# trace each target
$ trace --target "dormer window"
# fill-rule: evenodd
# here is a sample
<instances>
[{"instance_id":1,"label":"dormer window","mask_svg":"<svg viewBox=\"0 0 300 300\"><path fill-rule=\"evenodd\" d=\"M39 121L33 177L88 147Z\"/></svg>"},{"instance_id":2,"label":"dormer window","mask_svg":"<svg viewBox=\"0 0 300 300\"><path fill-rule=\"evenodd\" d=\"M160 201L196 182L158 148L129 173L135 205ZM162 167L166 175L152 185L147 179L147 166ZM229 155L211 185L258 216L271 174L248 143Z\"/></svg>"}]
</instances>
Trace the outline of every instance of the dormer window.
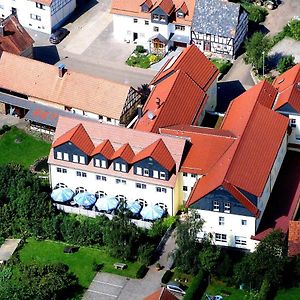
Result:
<instances>
[{"instance_id":1,"label":"dormer window","mask_svg":"<svg viewBox=\"0 0 300 300\"><path fill-rule=\"evenodd\" d=\"M69 161L69 154L67 153L63 153L63 160L68 161Z\"/></svg>"},{"instance_id":2,"label":"dormer window","mask_svg":"<svg viewBox=\"0 0 300 300\"><path fill-rule=\"evenodd\" d=\"M159 15L157 14L153 14L153 20L158 21L159 21Z\"/></svg>"},{"instance_id":3,"label":"dormer window","mask_svg":"<svg viewBox=\"0 0 300 300\"><path fill-rule=\"evenodd\" d=\"M114 163L114 170L116 171L120 171L121 169L120 163Z\"/></svg>"},{"instance_id":4,"label":"dormer window","mask_svg":"<svg viewBox=\"0 0 300 300\"><path fill-rule=\"evenodd\" d=\"M127 172L127 168L126 164L121 164L121 171L123 172Z\"/></svg>"},{"instance_id":5,"label":"dormer window","mask_svg":"<svg viewBox=\"0 0 300 300\"><path fill-rule=\"evenodd\" d=\"M73 161L74 163L78 163L78 155L73 155Z\"/></svg>"},{"instance_id":6,"label":"dormer window","mask_svg":"<svg viewBox=\"0 0 300 300\"><path fill-rule=\"evenodd\" d=\"M166 173L164 172L160 172L160 179L164 179L165 181L166 177Z\"/></svg>"},{"instance_id":7,"label":"dormer window","mask_svg":"<svg viewBox=\"0 0 300 300\"><path fill-rule=\"evenodd\" d=\"M62 152L58 151L56 153L56 159L62 160Z\"/></svg>"},{"instance_id":8,"label":"dormer window","mask_svg":"<svg viewBox=\"0 0 300 300\"><path fill-rule=\"evenodd\" d=\"M80 164L85 164L85 160L84 156L79 156L79 160Z\"/></svg>"},{"instance_id":9,"label":"dormer window","mask_svg":"<svg viewBox=\"0 0 300 300\"><path fill-rule=\"evenodd\" d=\"M165 22L166 21L166 17L162 15L161 14L159 18L161 22L162 21Z\"/></svg>"},{"instance_id":10,"label":"dormer window","mask_svg":"<svg viewBox=\"0 0 300 300\"><path fill-rule=\"evenodd\" d=\"M101 160L101 168L107 168L107 164L106 160Z\"/></svg>"},{"instance_id":11,"label":"dormer window","mask_svg":"<svg viewBox=\"0 0 300 300\"><path fill-rule=\"evenodd\" d=\"M185 16L183 12L181 11L177 11L177 14L176 14L178 18L184 18Z\"/></svg>"},{"instance_id":12,"label":"dormer window","mask_svg":"<svg viewBox=\"0 0 300 300\"><path fill-rule=\"evenodd\" d=\"M145 177L146 175L148 178L149 174L149 169L145 168L144 168L143 172Z\"/></svg>"}]
</instances>

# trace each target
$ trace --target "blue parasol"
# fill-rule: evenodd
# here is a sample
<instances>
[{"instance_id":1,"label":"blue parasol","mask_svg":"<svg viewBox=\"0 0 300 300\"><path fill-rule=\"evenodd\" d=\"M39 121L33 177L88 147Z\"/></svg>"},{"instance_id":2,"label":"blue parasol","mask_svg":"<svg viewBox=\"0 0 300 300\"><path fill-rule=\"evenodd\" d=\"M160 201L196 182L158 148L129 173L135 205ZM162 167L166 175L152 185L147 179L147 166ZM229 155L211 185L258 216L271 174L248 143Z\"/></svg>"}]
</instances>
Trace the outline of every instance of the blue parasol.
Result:
<instances>
[{"instance_id":1,"label":"blue parasol","mask_svg":"<svg viewBox=\"0 0 300 300\"><path fill-rule=\"evenodd\" d=\"M53 190L51 194L51 198L55 201L58 202L66 202L70 200L71 200L74 195L74 193L71 189L67 188L58 188L54 190Z\"/></svg>"},{"instance_id":2,"label":"blue parasol","mask_svg":"<svg viewBox=\"0 0 300 300\"><path fill-rule=\"evenodd\" d=\"M148 205L150 206L143 207L142 211L140 213L143 218L143 219L148 220L154 220L158 219L162 217L164 213L164 211L160 206L156 205Z\"/></svg>"},{"instance_id":3,"label":"blue parasol","mask_svg":"<svg viewBox=\"0 0 300 300\"><path fill-rule=\"evenodd\" d=\"M102 198L100 198L98 199L95 205L96 206L98 210L103 211L110 211L117 208L119 201L113 196L106 196Z\"/></svg>"},{"instance_id":4,"label":"blue parasol","mask_svg":"<svg viewBox=\"0 0 300 300\"><path fill-rule=\"evenodd\" d=\"M83 206L88 207L92 205L96 202L96 199L95 195L87 192L82 192L84 193L79 193L74 197L74 201L80 206Z\"/></svg>"},{"instance_id":5,"label":"blue parasol","mask_svg":"<svg viewBox=\"0 0 300 300\"><path fill-rule=\"evenodd\" d=\"M142 207L139 203L138 201L135 201L127 203L126 208L132 212L133 214L137 214L141 211Z\"/></svg>"}]
</instances>

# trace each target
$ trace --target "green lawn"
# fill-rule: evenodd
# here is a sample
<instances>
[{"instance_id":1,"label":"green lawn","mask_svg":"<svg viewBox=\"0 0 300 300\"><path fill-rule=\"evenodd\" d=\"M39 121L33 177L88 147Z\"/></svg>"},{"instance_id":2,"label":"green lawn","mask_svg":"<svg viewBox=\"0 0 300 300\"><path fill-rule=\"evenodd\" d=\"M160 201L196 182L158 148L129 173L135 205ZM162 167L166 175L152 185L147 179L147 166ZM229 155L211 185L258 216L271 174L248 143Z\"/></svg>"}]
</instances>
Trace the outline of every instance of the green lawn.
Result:
<instances>
[{"instance_id":1,"label":"green lawn","mask_svg":"<svg viewBox=\"0 0 300 300\"><path fill-rule=\"evenodd\" d=\"M1 165L13 162L23 165L24 167L28 167L37 159L43 156L48 156L50 149L50 144L38 139L34 138L33 136L29 135L15 127L12 127L11 129L0 137L0 150L1 148L0 157L0 163Z\"/></svg>"},{"instance_id":2,"label":"green lawn","mask_svg":"<svg viewBox=\"0 0 300 300\"><path fill-rule=\"evenodd\" d=\"M222 295L224 300L226 299L231 300L242 300L249 299L249 293L246 292L242 290L237 289L233 287L230 287L226 286L226 284L221 281L212 278L211 282L207 288L201 300L205 300L205 294L216 296L214 295Z\"/></svg>"},{"instance_id":3,"label":"green lawn","mask_svg":"<svg viewBox=\"0 0 300 300\"><path fill-rule=\"evenodd\" d=\"M232 64L229 60L223 59L222 59L215 58L211 59L211 62L217 67L220 72L221 73L225 75L229 70L231 68Z\"/></svg>"},{"instance_id":4,"label":"green lawn","mask_svg":"<svg viewBox=\"0 0 300 300\"><path fill-rule=\"evenodd\" d=\"M279 290L276 295L275 300L287 300L285 299L292 300L299 300L300 298L300 287L296 287L292 288L283 290Z\"/></svg>"},{"instance_id":5,"label":"green lawn","mask_svg":"<svg viewBox=\"0 0 300 300\"><path fill-rule=\"evenodd\" d=\"M93 271L93 263L100 264L104 264L102 271L104 272L108 272L134 278L140 265L139 263L127 263L128 267L126 270L115 270L113 266L114 262L121 262L120 260L112 258L103 250L86 247L80 247L79 251L75 253L67 254L63 252L66 245L65 243L52 241L37 241L30 237L19 252L21 262L26 264L35 262L36 263L44 264L51 263L63 263L69 266L71 272L73 272L79 279L79 284L83 287L87 289L95 275L95 271Z\"/></svg>"}]
</instances>

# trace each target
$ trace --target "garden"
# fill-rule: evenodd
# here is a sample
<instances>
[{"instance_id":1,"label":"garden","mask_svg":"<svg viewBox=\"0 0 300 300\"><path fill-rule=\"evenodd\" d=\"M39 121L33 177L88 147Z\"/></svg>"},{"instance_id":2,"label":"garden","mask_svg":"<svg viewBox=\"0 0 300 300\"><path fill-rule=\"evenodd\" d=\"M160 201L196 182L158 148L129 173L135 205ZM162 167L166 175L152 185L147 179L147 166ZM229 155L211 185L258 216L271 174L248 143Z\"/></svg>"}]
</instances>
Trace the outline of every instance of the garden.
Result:
<instances>
[{"instance_id":1,"label":"garden","mask_svg":"<svg viewBox=\"0 0 300 300\"><path fill-rule=\"evenodd\" d=\"M164 56L160 55L149 53L147 51L143 46L139 45L138 45L134 51L127 60L126 63L126 64L130 66L143 68L145 69L149 68L152 64L159 62L163 57Z\"/></svg>"}]
</instances>

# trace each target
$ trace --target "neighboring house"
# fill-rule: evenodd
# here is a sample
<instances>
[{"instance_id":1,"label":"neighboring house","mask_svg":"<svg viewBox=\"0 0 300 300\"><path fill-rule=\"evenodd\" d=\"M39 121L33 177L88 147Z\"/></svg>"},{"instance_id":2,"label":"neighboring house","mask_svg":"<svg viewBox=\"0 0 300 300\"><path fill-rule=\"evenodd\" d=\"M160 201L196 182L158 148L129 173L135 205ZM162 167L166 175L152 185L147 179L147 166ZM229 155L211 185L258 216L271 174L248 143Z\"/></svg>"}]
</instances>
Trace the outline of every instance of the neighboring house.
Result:
<instances>
[{"instance_id":1,"label":"neighboring house","mask_svg":"<svg viewBox=\"0 0 300 300\"><path fill-rule=\"evenodd\" d=\"M276 78L273 83L273 86L277 89L278 93L275 101L272 109L290 118L290 132L288 140L289 148L293 150L300 151L300 64L298 64L292 68Z\"/></svg>"},{"instance_id":2,"label":"neighboring house","mask_svg":"<svg viewBox=\"0 0 300 300\"><path fill-rule=\"evenodd\" d=\"M267 82L263 81L232 101L223 121L221 129L199 129L191 127L180 130L179 126L173 128L162 129L162 133L187 138L193 144L183 161L180 170L183 174L197 174L198 178L193 187L185 185L193 190L187 200L186 206L192 209L197 209L204 220L203 233L199 237L209 235L217 245L236 247L253 251L257 242L252 239L255 234L263 214L287 150L287 137L288 119L270 109L276 96L276 90Z\"/></svg>"},{"instance_id":3,"label":"neighboring house","mask_svg":"<svg viewBox=\"0 0 300 300\"><path fill-rule=\"evenodd\" d=\"M4 50L13 54L14 54L31 58L33 57L33 45L34 41L31 37L18 21L18 20L14 15L10 15L5 19L0 21L0 56Z\"/></svg>"},{"instance_id":4,"label":"neighboring house","mask_svg":"<svg viewBox=\"0 0 300 300\"><path fill-rule=\"evenodd\" d=\"M161 288L150 295L144 298L143 300L178 300L178 298L165 288Z\"/></svg>"},{"instance_id":5,"label":"neighboring house","mask_svg":"<svg viewBox=\"0 0 300 300\"><path fill-rule=\"evenodd\" d=\"M164 65L150 83L150 86L152 90L135 125L134 129L150 132L159 132L159 128L180 124L200 125L207 110L212 111L216 108L217 88L217 77L219 73L217 68L211 63L195 45L191 45L185 49L180 55L172 58Z\"/></svg>"},{"instance_id":6,"label":"neighboring house","mask_svg":"<svg viewBox=\"0 0 300 300\"><path fill-rule=\"evenodd\" d=\"M3 52L0 59L0 111L1 113L14 115L31 121L31 124L37 128L43 127L41 130L54 131L57 121L59 115L72 115L95 119L101 122L117 125L126 125L131 119L131 115L136 113L136 107L140 102L141 95L133 88L127 85L120 84L74 71L67 70L64 65L56 66L51 65L30 59Z\"/></svg>"},{"instance_id":7,"label":"neighboring house","mask_svg":"<svg viewBox=\"0 0 300 300\"><path fill-rule=\"evenodd\" d=\"M67 186L77 193L87 191L94 194L98 197L105 195L115 196L119 199L132 201L136 200L142 205L157 204L167 210L168 214L175 215L182 201L179 194L180 186L177 176L187 140L174 137L170 137L104 124L89 120L77 120L72 118L60 117L58 122L54 139L48 160L50 183L52 188L63 187Z\"/></svg>"},{"instance_id":8,"label":"neighboring house","mask_svg":"<svg viewBox=\"0 0 300 300\"><path fill-rule=\"evenodd\" d=\"M288 254L289 256L293 256L300 255L300 221L290 221L289 224L288 243Z\"/></svg>"},{"instance_id":9,"label":"neighboring house","mask_svg":"<svg viewBox=\"0 0 300 300\"><path fill-rule=\"evenodd\" d=\"M192 42L198 46L200 50L204 52L206 55L210 55L224 57L231 59L234 59L247 34L248 28L248 19L247 14L240 4L234 3L224 0L196 0L195 8L192 27Z\"/></svg>"},{"instance_id":10,"label":"neighboring house","mask_svg":"<svg viewBox=\"0 0 300 300\"><path fill-rule=\"evenodd\" d=\"M194 0L133 0L129 1L117 0L112 0L111 13L113 14L114 36L118 41L133 42L143 46L152 53L164 54L172 47L185 47L190 44L191 38L191 26L194 7Z\"/></svg>"},{"instance_id":11,"label":"neighboring house","mask_svg":"<svg viewBox=\"0 0 300 300\"><path fill-rule=\"evenodd\" d=\"M72 13L76 7L76 0L0 0L0 17L5 18L12 14L16 16L21 24L25 27L50 34L54 29L59 28Z\"/></svg>"}]
</instances>

